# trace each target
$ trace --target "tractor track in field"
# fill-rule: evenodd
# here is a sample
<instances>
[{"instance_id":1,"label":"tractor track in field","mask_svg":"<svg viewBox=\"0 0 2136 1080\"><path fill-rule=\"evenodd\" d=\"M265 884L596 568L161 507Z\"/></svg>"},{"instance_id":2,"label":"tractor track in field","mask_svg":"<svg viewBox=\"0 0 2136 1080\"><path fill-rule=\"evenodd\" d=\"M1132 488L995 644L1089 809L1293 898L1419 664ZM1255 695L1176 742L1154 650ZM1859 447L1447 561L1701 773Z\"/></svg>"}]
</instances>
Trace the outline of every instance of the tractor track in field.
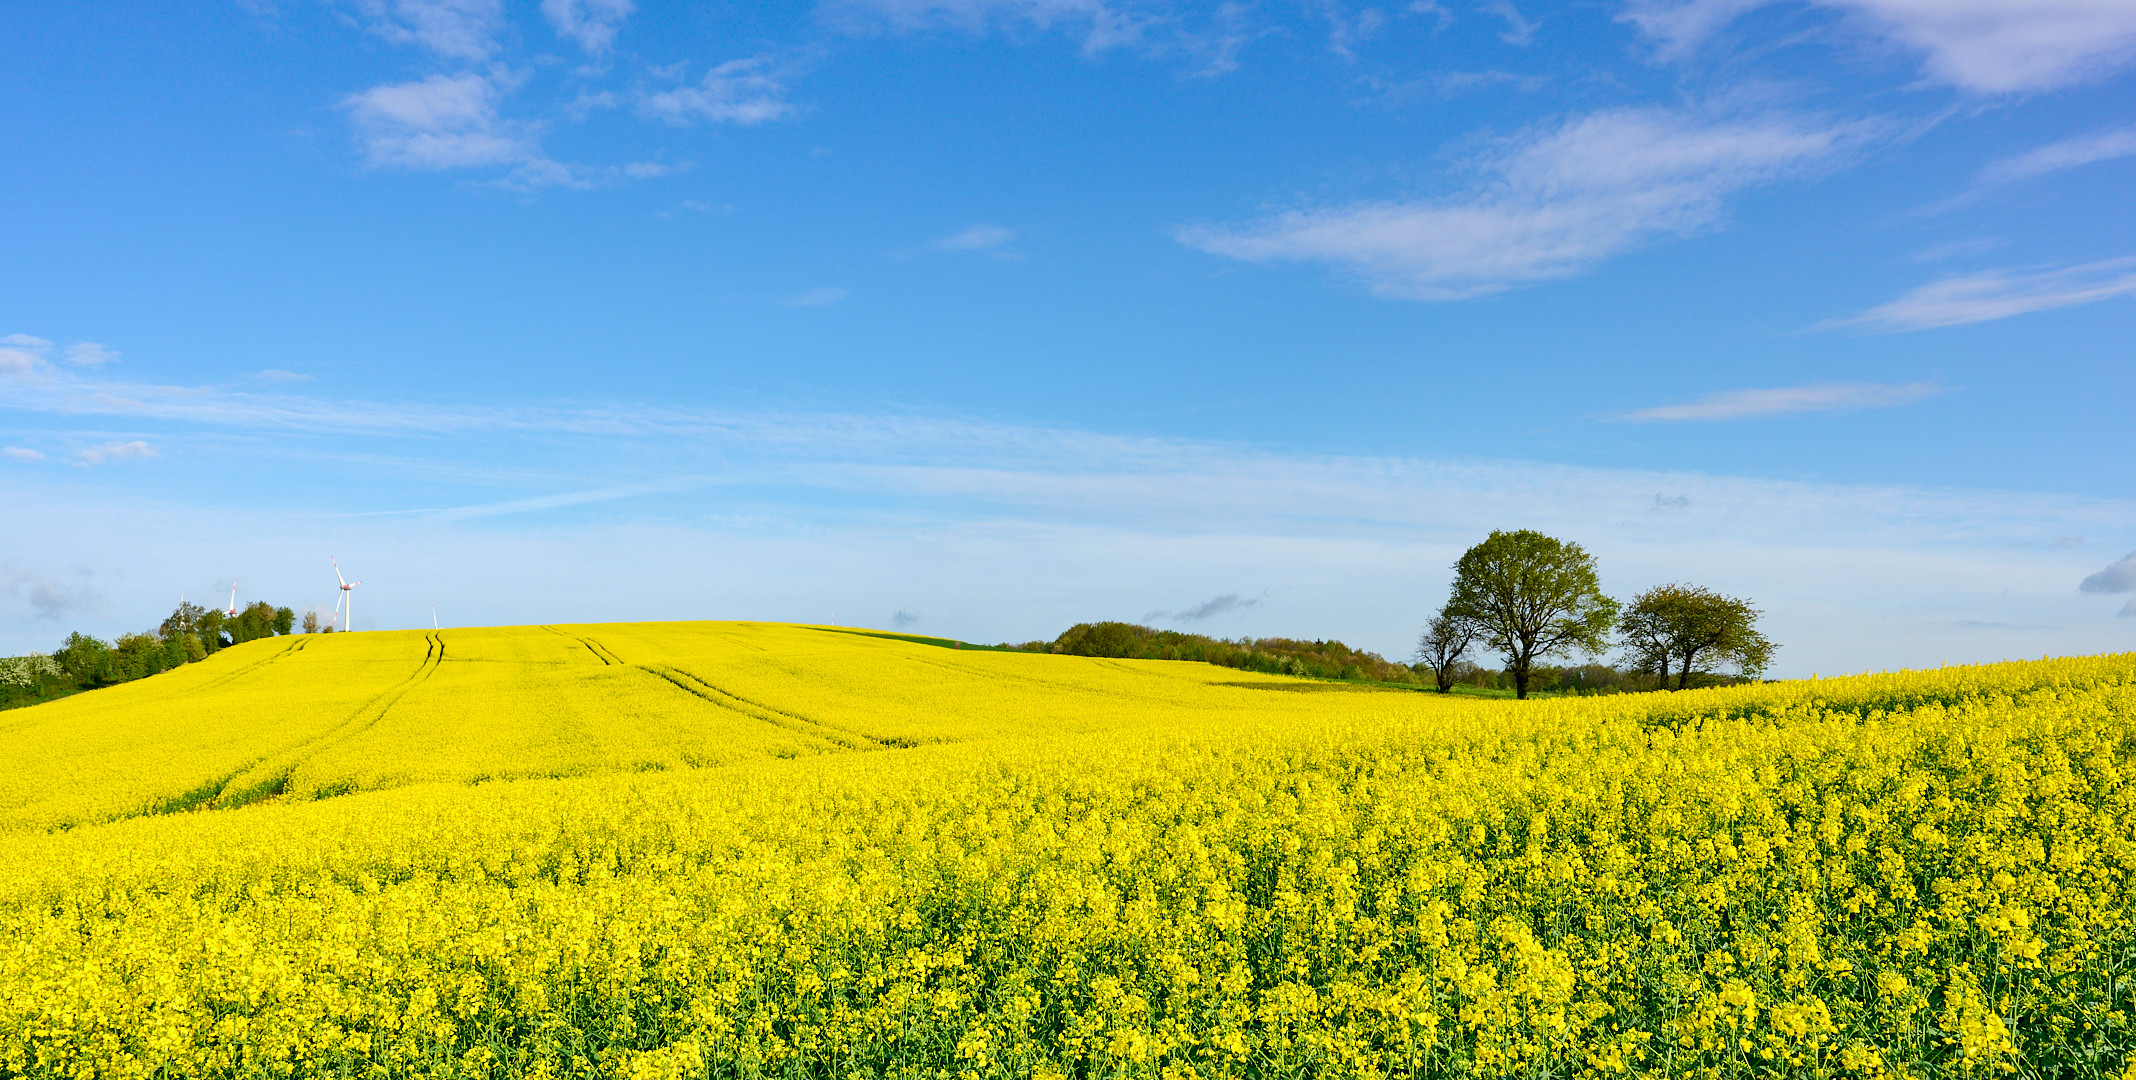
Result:
<instances>
[{"instance_id":1,"label":"tractor track in field","mask_svg":"<svg viewBox=\"0 0 2136 1080\"><path fill-rule=\"evenodd\" d=\"M233 808L284 794L295 771L310 759L371 729L407 694L434 674L445 657L445 645L439 632L425 633L426 651L424 658L407 678L372 697L351 713L348 719L280 753L259 758L225 779L214 794L198 801L219 808Z\"/></svg>"},{"instance_id":2,"label":"tractor track in field","mask_svg":"<svg viewBox=\"0 0 2136 1080\"><path fill-rule=\"evenodd\" d=\"M787 730L821 739L852 751L866 751L901 748L903 744L883 741L827 725L806 716L749 699L719 687L685 670L666 665L634 663L624 660L597 639L578 635L564 635L572 637L605 665L627 667L654 677L679 690L714 706ZM548 627L561 635L565 632Z\"/></svg>"}]
</instances>

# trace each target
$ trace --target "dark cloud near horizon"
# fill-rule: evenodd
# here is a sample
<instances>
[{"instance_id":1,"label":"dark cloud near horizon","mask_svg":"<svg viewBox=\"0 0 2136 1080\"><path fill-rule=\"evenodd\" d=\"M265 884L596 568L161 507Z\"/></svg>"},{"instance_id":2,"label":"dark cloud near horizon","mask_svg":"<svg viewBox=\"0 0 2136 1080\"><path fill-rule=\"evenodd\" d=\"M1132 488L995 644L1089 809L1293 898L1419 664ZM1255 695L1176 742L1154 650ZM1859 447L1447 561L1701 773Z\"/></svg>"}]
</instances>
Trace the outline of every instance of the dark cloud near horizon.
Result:
<instances>
[{"instance_id":1,"label":"dark cloud near horizon","mask_svg":"<svg viewBox=\"0 0 2136 1080\"><path fill-rule=\"evenodd\" d=\"M1199 622L1223 613L1260 606L1260 598L1243 598L1238 594L1234 593L1213 597L1195 606L1175 612L1153 611L1144 616L1145 623L1163 620L1185 622Z\"/></svg>"},{"instance_id":2,"label":"dark cloud near horizon","mask_svg":"<svg viewBox=\"0 0 2136 1080\"><path fill-rule=\"evenodd\" d=\"M907 610L899 609L892 615L892 624L899 629L907 628L920 621L920 616Z\"/></svg>"},{"instance_id":3,"label":"dark cloud near horizon","mask_svg":"<svg viewBox=\"0 0 2136 1080\"><path fill-rule=\"evenodd\" d=\"M2079 585L2079 591L2088 594L2116 594L2136 591L2136 551L2085 578ZM2126 609L2120 613L2124 615L2136 614L2136 610Z\"/></svg>"},{"instance_id":4,"label":"dark cloud near horizon","mask_svg":"<svg viewBox=\"0 0 2136 1080\"><path fill-rule=\"evenodd\" d=\"M11 571L0 577L0 596L22 599L37 619L56 622L73 615L93 612L101 607L102 597L85 582L69 584L21 571Z\"/></svg>"}]
</instances>

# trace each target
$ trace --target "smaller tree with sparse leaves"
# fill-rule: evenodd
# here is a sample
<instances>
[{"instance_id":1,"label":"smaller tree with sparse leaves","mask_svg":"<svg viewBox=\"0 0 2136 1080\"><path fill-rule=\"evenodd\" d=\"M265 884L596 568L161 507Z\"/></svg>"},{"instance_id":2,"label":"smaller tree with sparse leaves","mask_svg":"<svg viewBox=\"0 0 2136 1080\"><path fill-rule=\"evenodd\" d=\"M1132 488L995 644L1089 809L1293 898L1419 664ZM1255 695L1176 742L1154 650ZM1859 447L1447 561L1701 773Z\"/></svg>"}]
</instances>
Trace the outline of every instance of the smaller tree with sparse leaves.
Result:
<instances>
[{"instance_id":1,"label":"smaller tree with sparse leaves","mask_svg":"<svg viewBox=\"0 0 2136 1080\"><path fill-rule=\"evenodd\" d=\"M1442 610L1432 618L1420 636L1417 649L1418 662L1428 667L1433 671L1438 690L1442 693L1449 693L1456 678L1456 667L1465 658L1478 636L1477 627L1472 622Z\"/></svg>"}]
</instances>

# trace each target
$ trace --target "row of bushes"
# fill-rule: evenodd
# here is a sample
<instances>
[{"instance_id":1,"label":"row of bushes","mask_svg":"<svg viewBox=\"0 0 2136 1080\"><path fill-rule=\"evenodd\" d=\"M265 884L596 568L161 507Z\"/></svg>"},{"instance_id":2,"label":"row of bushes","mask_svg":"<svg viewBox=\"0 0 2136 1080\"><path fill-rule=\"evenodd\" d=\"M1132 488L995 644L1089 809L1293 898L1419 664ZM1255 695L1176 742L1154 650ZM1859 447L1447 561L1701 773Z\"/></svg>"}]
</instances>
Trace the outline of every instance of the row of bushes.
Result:
<instances>
[{"instance_id":1,"label":"row of bushes","mask_svg":"<svg viewBox=\"0 0 2136 1080\"><path fill-rule=\"evenodd\" d=\"M1428 686L1436 684L1431 667L1387 660L1377 653L1355 649L1339 641L1278 638L1224 639L1121 622L1078 623L1052 641L1035 641L1001 648L1093 657L1198 661L1245 670L1306 677ZM1648 691L1663 688L1654 675L1598 663L1561 667L1537 667L1531 672L1530 689L1561 694L1589 695ZM1481 690L1512 690L1511 673L1462 660L1455 667L1455 684ZM1721 676L1716 682L1735 681Z\"/></svg>"},{"instance_id":2,"label":"row of bushes","mask_svg":"<svg viewBox=\"0 0 2136 1080\"><path fill-rule=\"evenodd\" d=\"M259 638L292 633L296 623L292 609L257 602L233 615L184 602L153 631L123 634L111 642L78 632L71 633L54 653L0 658L0 708L32 704L86 690L140 679L202 659L223 648Z\"/></svg>"}]
</instances>

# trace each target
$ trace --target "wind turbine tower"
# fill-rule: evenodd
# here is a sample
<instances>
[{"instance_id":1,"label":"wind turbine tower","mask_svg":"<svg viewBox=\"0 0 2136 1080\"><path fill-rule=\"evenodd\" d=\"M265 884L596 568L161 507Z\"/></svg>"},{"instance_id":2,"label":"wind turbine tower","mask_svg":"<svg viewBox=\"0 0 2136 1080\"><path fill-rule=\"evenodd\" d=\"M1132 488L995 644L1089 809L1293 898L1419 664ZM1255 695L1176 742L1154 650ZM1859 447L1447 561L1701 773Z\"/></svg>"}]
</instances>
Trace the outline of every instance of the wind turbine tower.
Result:
<instances>
[{"instance_id":1,"label":"wind turbine tower","mask_svg":"<svg viewBox=\"0 0 2136 1080\"><path fill-rule=\"evenodd\" d=\"M339 584L340 594L336 606L337 610L345 619L344 630L353 630L352 603L352 589L362 582L348 582L338 569L338 561L330 560L333 564Z\"/></svg>"},{"instance_id":2,"label":"wind turbine tower","mask_svg":"<svg viewBox=\"0 0 2136 1080\"><path fill-rule=\"evenodd\" d=\"M231 596L228 608L225 613L227 617L234 618L239 615L239 610L235 602L238 585L234 579L233 582Z\"/></svg>"}]
</instances>

